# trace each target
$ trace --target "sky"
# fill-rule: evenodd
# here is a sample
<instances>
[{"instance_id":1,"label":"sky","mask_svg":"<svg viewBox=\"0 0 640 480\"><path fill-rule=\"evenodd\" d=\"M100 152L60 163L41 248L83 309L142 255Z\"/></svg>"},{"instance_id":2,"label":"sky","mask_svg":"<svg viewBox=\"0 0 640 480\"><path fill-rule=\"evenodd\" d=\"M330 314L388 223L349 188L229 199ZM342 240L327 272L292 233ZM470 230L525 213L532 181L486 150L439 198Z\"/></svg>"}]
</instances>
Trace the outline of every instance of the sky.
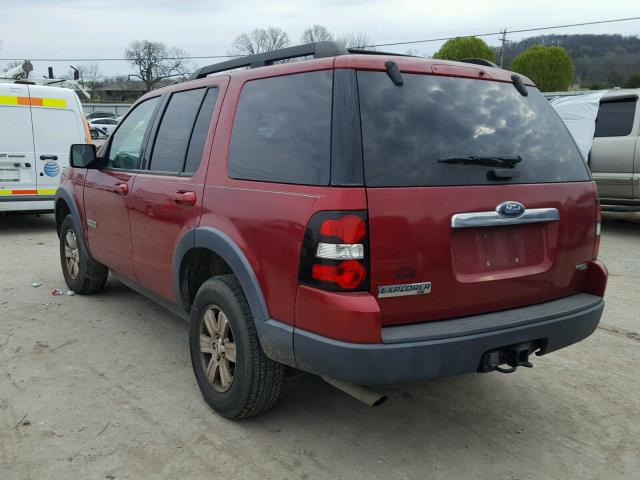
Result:
<instances>
[{"instance_id":1,"label":"sky","mask_svg":"<svg viewBox=\"0 0 640 480\"><path fill-rule=\"evenodd\" d=\"M495 0L451 0L437 2L425 0L225 0L175 0L169 3L158 0L1 0L3 14L0 18L0 72L10 59L53 59L123 58L126 46L132 41L147 39L182 48L192 56L228 55L233 40L238 34L258 28L279 27L288 33L293 43L297 43L304 29L314 24L324 25L337 35L349 32L360 32L367 35L374 43L385 43L491 32L507 29L529 28L640 16L640 4L635 0L612 0L608 2L588 0L539 0L535 2ZM640 35L640 20L626 22L559 29L540 33L617 33L627 35ZM48 66L53 66L56 77L70 73L69 65L87 64L87 61L33 61L36 75L44 74ZM132 73L131 67L124 61L98 62L101 73L109 76ZM434 42L396 47L384 47L389 51L405 52L408 48L422 55L432 55L443 42ZM507 39L516 40L539 33L510 34ZM497 36L483 37L490 45L499 45ZM218 61L213 59L194 62L193 67Z\"/></svg>"}]
</instances>

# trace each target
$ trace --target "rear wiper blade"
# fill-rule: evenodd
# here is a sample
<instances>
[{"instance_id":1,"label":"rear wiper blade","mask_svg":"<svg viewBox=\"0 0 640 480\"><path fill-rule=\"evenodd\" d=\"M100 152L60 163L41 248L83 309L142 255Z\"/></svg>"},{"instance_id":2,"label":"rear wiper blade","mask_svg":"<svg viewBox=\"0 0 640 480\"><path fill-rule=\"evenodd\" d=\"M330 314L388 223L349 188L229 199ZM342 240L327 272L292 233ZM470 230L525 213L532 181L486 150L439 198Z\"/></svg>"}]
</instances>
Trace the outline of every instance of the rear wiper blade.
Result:
<instances>
[{"instance_id":1,"label":"rear wiper blade","mask_svg":"<svg viewBox=\"0 0 640 480\"><path fill-rule=\"evenodd\" d=\"M512 167L523 160L520 155L516 155L514 156L482 156L450 157L441 159L437 159L439 163L453 164L474 165L497 167Z\"/></svg>"}]
</instances>

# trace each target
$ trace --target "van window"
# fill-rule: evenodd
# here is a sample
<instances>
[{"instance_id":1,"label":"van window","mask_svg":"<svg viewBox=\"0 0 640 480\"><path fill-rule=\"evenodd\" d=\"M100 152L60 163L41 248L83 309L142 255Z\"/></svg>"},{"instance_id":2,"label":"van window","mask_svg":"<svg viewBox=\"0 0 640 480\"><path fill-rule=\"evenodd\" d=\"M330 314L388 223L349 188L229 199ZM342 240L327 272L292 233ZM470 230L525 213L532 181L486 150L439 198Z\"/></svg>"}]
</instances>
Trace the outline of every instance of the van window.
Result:
<instances>
[{"instance_id":1,"label":"van window","mask_svg":"<svg viewBox=\"0 0 640 480\"><path fill-rule=\"evenodd\" d=\"M151 157L149 170L164 172L182 172L188 145L199 108L206 92L205 88L178 92L173 94L165 110L156 138Z\"/></svg>"},{"instance_id":2,"label":"van window","mask_svg":"<svg viewBox=\"0 0 640 480\"><path fill-rule=\"evenodd\" d=\"M207 93L199 111L191 137L185 162L184 173L194 173L197 169L201 162L214 108L217 100L218 92L218 88L210 88Z\"/></svg>"},{"instance_id":3,"label":"van window","mask_svg":"<svg viewBox=\"0 0 640 480\"><path fill-rule=\"evenodd\" d=\"M154 112L159 103L160 97L154 97L137 105L128 115L113 135L108 156L107 168L116 168L133 170L140 168L140 156L142 151L143 141L151 119Z\"/></svg>"},{"instance_id":4,"label":"van window","mask_svg":"<svg viewBox=\"0 0 640 480\"><path fill-rule=\"evenodd\" d=\"M84 135L76 111L56 108L34 107L31 111L32 113L35 151L48 154L69 154L70 144L80 142Z\"/></svg>"},{"instance_id":5,"label":"van window","mask_svg":"<svg viewBox=\"0 0 640 480\"><path fill-rule=\"evenodd\" d=\"M636 107L636 98L624 98L617 100L609 100L601 102L598 112L594 137L605 137L626 136L630 134L632 130Z\"/></svg>"},{"instance_id":6,"label":"van window","mask_svg":"<svg viewBox=\"0 0 640 480\"><path fill-rule=\"evenodd\" d=\"M230 178L295 184L328 185L330 177L331 121L332 95L332 71L318 71L250 81L243 87L235 118L229 155L228 171Z\"/></svg>"},{"instance_id":7,"label":"van window","mask_svg":"<svg viewBox=\"0 0 640 480\"><path fill-rule=\"evenodd\" d=\"M574 142L560 118L536 88L528 88L529 96L523 97L511 83L460 78L403 73L404 85L397 87L384 72L357 72L361 113L365 185L374 187L397 186L476 185L502 183L534 183L584 181L589 179L587 168ZM506 165L465 164L464 159L469 157L512 158L518 156L522 159L515 168L520 176L489 181L490 170Z\"/></svg>"},{"instance_id":8,"label":"van window","mask_svg":"<svg viewBox=\"0 0 640 480\"><path fill-rule=\"evenodd\" d=\"M17 153L21 154L27 152L33 153L33 141L30 109L28 106L0 105L0 123L1 127L0 140L0 153Z\"/></svg>"}]
</instances>

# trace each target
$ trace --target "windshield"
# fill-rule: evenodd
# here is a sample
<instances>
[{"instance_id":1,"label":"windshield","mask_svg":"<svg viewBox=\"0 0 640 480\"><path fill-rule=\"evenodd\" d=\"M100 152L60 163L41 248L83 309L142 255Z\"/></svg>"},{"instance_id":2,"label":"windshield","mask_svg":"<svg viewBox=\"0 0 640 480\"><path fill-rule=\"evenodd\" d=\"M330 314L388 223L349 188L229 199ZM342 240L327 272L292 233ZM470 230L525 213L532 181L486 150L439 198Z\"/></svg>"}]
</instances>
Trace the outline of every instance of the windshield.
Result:
<instances>
[{"instance_id":1,"label":"windshield","mask_svg":"<svg viewBox=\"0 0 640 480\"><path fill-rule=\"evenodd\" d=\"M529 95L523 98L511 83L450 77L403 73L404 85L397 87L384 72L358 71L358 79L366 186L395 186L473 185L503 183L535 183L587 181L589 176L585 163L562 121L537 89L528 86ZM495 158L520 158L518 162L504 162L518 173L511 178L497 178L489 173L500 161L487 161ZM473 158L485 159L480 161L456 161L451 159L468 159Z\"/></svg>"}]
</instances>

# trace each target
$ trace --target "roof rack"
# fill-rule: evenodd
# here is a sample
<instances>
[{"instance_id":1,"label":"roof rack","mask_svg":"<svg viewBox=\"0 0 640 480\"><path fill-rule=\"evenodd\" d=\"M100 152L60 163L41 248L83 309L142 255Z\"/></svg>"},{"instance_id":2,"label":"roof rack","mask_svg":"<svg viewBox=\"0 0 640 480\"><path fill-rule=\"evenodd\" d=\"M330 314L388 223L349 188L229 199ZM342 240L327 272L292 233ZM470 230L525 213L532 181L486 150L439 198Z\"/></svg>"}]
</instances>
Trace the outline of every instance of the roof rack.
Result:
<instances>
[{"instance_id":1,"label":"roof rack","mask_svg":"<svg viewBox=\"0 0 640 480\"><path fill-rule=\"evenodd\" d=\"M385 55L405 57L409 57L422 58L415 55L398 53L394 52L389 52L374 50L367 50L361 47L353 47L347 49L348 53L352 54L375 55Z\"/></svg>"},{"instance_id":2,"label":"roof rack","mask_svg":"<svg viewBox=\"0 0 640 480\"><path fill-rule=\"evenodd\" d=\"M467 58L460 60L461 62L480 65L485 66L497 68L501 68L498 65L491 61L481 58Z\"/></svg>"},{"instance_id":3,"label":"roof rack","mask_svg":"<svg viewBox=\"0 0 640 480\"><path fill-rule=\"evenodd\" d=\"M245 56L219 63L203 67L196 71L191 78L196 79L205 77L210 74L245 67L256 68L271 65L275 62L295 58L311 56L318 58L337 56L349 53L345 46L342 42L322 41L321 42L311 43L290 47L268 52Z\"/></svg>"}]
</instances>

